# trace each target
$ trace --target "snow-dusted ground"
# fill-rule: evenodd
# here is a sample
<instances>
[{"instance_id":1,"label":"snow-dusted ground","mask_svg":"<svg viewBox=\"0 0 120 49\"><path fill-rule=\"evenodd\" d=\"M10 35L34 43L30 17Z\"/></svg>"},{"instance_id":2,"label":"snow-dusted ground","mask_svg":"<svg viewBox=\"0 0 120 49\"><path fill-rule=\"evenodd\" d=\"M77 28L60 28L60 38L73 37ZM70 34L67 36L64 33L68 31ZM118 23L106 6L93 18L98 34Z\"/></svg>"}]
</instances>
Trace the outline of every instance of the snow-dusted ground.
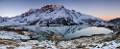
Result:
<instances>
[{"instance_id":1,"label":"snow-dusted ground","mask_svg":"<svg viewBox=\"0 0 120 49\"><path fill-rule=\"evenodd\" d=\"M30 39L30 37L25 35L21 35L15 32L9 31L0 31L0 39L9 39L13 40L26 39Z\"/></svg>"},{"instance_id":2,"label":"snow-dusted ground","mask_svg":"<svg viewBox=\"0 0 120 49\"><path fill-rule=\"evenodd\" d=\"M0 45L0 49L4 49L11 48L11 47L15 49L43 49L41 48L46 49L72 49L70 48L75 49L81 49L79 48L86 49L84 48L89 49L119 49L120 47L120 40L118 43L117 41L119 40L108 41L110 42L96 43L89 43L91 44L83 43L77 43L75 44L76 41L75 40L69 41L62 41L57 44L54 43L56 42L50 41L45 41L39 42L35 40L31 41L18 43L21 45L19 46L15 47L17 46L7 45ZM78 42L78 41L77 40L77 42ZM90 45L91 45L91 46L90 47Z\"/></svg>"}]
</instances>

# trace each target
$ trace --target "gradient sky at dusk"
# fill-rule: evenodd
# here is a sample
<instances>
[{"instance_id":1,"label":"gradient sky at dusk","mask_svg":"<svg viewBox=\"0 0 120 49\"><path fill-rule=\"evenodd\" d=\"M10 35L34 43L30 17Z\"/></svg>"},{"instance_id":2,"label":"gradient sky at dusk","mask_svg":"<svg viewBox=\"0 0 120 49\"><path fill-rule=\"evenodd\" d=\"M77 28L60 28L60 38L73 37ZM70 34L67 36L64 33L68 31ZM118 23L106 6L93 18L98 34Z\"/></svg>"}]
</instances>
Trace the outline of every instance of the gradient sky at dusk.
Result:
<instances>
[{"instance_id":1,"label":"gradient sky at dusk","mask_svg":"<svg viewBox=\"0 0 120 49\"><path fill-rule=\"evenodd\" d=\"M120 15L120 0L0 0L0 16L10 16L8 17L19 15L25 12L26 11L27 11L32 8L39 8L45 5L50 4L59 4L64 5L67 9L71 9L72 10L73 9L79 12L91 15L100 17L106 19L110 19L114 17L115 19L115 17L119 17Z\"/></svg>"}]
</instances>

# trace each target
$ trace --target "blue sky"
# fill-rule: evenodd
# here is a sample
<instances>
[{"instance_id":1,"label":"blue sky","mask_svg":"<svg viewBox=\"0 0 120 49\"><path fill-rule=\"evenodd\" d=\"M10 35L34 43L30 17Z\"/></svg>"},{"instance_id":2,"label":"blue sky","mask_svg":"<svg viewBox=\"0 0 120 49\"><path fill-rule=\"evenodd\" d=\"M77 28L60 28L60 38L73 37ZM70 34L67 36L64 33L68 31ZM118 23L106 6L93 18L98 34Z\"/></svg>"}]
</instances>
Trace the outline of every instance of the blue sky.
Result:
<instances>
[{"instance_id":1,"label":"blue sky","mask_svg":"<svg viewBox=\"0 0 120 49\"><path fill-rule=\"evenodd\" d=\"M45 5L50 4L59 4L64 5L67 9L71 9L72 10L73 9L79 12L95 16L100 16L98 17L102 16L100 17L105 16L114 16L115 17L120 16L120 0L0 0L0 16L9 16L10 17L14 16L19 15L27 11L32 8L39 8Z\"/></svg>"}]
</instances>

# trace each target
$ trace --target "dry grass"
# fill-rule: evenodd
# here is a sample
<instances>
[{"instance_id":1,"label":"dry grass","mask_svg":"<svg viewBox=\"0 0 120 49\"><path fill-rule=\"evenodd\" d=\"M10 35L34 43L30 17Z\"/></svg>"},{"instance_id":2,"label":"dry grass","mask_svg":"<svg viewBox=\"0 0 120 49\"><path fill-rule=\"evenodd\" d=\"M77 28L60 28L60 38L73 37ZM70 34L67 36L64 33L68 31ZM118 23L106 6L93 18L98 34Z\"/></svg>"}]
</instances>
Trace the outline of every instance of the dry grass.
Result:
<instances>
[{"instance_id":1,"label":"dry grass","mask_svg":"<svg viewBox=\"0 0 120 49\"><path fill-rule=\"evenodd\" d=\"M0 40L0 44L7 45L19 46L19 44L17 44L17 42L9 40Z\"/></svg>"},{"instance_id":2,"label":"dry grass","mask_svg":"<svg viewBox=\"0 0 120 49\"><path fill-rule=\"evenodd\" d=\"M60 41L64 39L64 37L60 35L51 35L53 36L49 36L48 38L53 41Z\"/></svg>"}]
</instances>

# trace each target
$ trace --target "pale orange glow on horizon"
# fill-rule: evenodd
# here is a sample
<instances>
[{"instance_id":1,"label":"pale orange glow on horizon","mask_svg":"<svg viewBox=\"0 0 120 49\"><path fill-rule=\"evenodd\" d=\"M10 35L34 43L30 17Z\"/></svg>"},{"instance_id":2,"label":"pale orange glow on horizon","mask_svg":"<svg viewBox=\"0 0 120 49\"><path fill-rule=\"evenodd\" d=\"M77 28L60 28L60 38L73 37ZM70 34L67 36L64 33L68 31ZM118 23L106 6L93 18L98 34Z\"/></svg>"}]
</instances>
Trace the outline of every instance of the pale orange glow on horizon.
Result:
<instances>
[{"instance_id":1,"label":"pale orange glow on horizon","mask_svg":"<svg viewBox=\"0 0 120 49\"><path fill-rule=\"evenodd\" d=\"M120 19L120 16L102 16L98 17L100 18L107 21L113 19L118 18L119 17Z\"/></svg>"}]
</instances>

